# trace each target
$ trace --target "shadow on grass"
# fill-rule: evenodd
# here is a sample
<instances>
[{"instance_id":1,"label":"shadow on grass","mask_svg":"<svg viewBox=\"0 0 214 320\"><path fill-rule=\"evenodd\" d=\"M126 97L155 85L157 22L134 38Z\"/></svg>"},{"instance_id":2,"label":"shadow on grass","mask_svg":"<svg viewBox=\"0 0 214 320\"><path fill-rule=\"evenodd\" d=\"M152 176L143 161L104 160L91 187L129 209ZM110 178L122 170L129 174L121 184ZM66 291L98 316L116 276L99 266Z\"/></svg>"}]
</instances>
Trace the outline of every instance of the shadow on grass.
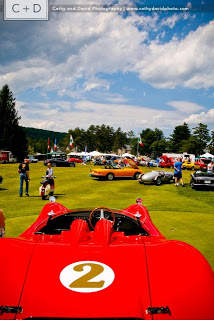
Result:
<instances>
[{"instance_id":1,"label":"shadow on grass","mask_svg":"<svg viewBox=\"0 0 214 320\"><path fill-rule=\"evenodd\" d=\"M9 189L4 188L0 188L0 191L4 191Z\"/></svg>"},{"instance_id":2,"label":"shadow on grass","mask_svg":"<svg viewBox=\"0 0 214 320\"><path fill-rule=\"evenodd\" d=\"M114 179L112 180L108 180L108 179L104 177L102 178L92 178L93 181L108 181L110 182L115 181L130 180L137 181L137 180L131 177L114 177Z\"/></svg>"},{"instance_id":3,"label":"shadow on grass","mask_svg":"<svg viewBox=\"0 0 214 320\"><path fill-rule=\"evenodd\" d=\"M67 194L54 194L53 196L57 199L59 196L64 196ZM37 195L34 195L30 196L30 198L43 198L41 196ZM49 200L49 199L48 195L47 198L44 200Z\"/></svg>"}]
</instances>

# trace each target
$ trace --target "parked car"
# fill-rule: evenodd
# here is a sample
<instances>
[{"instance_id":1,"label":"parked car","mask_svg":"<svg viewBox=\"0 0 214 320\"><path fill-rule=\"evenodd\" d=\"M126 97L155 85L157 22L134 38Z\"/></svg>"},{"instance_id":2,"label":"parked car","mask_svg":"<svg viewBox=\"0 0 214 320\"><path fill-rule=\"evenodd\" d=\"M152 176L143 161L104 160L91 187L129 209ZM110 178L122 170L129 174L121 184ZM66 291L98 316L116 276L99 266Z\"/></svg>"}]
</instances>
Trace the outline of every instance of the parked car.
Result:
<instances>
[{"instance_id":1,"label":"parked car","mask_svg":"<svg viewBox=\"0 0 214 320\"><path fill-rule=\"evenodd\" d=\"M66 161L78 163L82 163L83 161L83 159L79 158L71 157L73 158L70 158Z\"/></svg>"},{"instance_id":2,"label":"parked car","mask_svg":"<svg viewBox=\"0 0 214 320\"><path fill-rule=\"evenodd\" d=\"M160 163L160 167L163 168L172 168L170 169L174 168L174 163L173 159L166 156L161 156L161 160L162 160Z\"/></svg>"},{"instance_id":3,"label":"parked car","mask_svg":"<svg viewBox=\"0 0 214 320\"><path fill-rule=\"evenodd\" d=\"M54 167L75 167L75 162L67 161L61 158L51 158L53 159L46 160L44 164L47 165L47 163L52 163L50 164Z\"/></svg>"},{"instance_id":4,"label":"parked car","mask_svg":"<svg viewBox=\"0 0 214 320\"><path fill-rule=\"evenodd\" d=\"M190 184L193 189L204 188L208 189L209 188L214 188L214 172L210 171L203 171L199 170L191 174Z\"/></svg>"},{"instance_id":5,"label":"parked car","mask_svg":"<svg viewBox=\"0 0 214 320\"><path fill-rule=\"evenodd\" d=\"M109 164L104 167L106 168L91 169L90 172L90 176L93 177L100 178L98 179L104 178L111 181L112 180L115 178L131 178L138 179L139 175L143 173L134 162L133 160L129 159L127 159L127 163L128 162L130 166L128 167L122 167L116 163L112 162Z\"/></svg>"},{"instance_id":6,"label":"parked car","mask_svg":"<svg viewBox=\"0 0 214 320\"><path fill-rule=\"evenodd\" d=\"M207 168L207 164L209 163L206 163L200 159L199 158L196 162L195 160L195 167L197 165L198 166L199 164L200 170L204 170L202 169L206 170Z\"/></svg>"},{"instance_id":7,"label":"parked car","mask_svg":"<svg viewBox=\"0 0 214 320\"><path fill-rule=\"evenodd\" d=\"M152 221L146 207L141 204L141 200L137 199L136 203L122 210L111 209L104 207L89 209L71 210L56 202L46 204L35 222L23 233L17 238L3 238L0 242L0 250L3 263L0 264L1 283L0 298L0 320L13 319L100 319L191 320L214 320L213 300L214 288L214 282L213 273L209 264L203 256L194 248L186 243L174 240L167 240L155 226Z\"/></svg>"},{"instance_id":8,"label":"parked car","mask_svg":"<svg viewBox=\"0 0 214 320\"><path fill-rule=\"evenodd\" d=\"M37 163L38 161L37 157L36 159L35 156L31 155L29 155L26 157L27 158L23 160L29 160L30 163Z\"/></svg>"},{"instance_id":9,"label":"parked car","mask_svg":"<svg viewBox=\"0 0 214 320\"><path fill-rule=\"evenodd\" d=\"M186 160L185 160L182 165L182 169L185 169L196 170L200 169L200 165L190 161Z\"/></svg>"},{"instance_id":10,"label":"parked car","mask_svg":"<svg viewBox=\"0 0 214 320\"><path fill-rule=\"evenodd\" d=\"M150 160L149 162L149 166L152 167L158 167L158 162L155 160Z\"/></svg>"},{"instance_id":11,"label":"parked car","mask_svg":"<svg viewBox=\"0 0 214 320\"><path fill-rule=\"evenodd\" d=\"M4 177L0 176L0 184L3 183L3 178Z\"/></svg>"},{"instance_id":12,"label":"parked car","mask_svg":"<svg viewBox=\"0 0 214 320\"><path fill-rule=\"evenodd\" d=\"M174 179L174 175L173 172L166 171L162 170L155 170L157 171L153 171L143 174L141 174L138 178L139 183L143 184L148 183L153 183L158 186L159 186L163 183L166 183L171 181Z\"/></svg>"}]
</instances>

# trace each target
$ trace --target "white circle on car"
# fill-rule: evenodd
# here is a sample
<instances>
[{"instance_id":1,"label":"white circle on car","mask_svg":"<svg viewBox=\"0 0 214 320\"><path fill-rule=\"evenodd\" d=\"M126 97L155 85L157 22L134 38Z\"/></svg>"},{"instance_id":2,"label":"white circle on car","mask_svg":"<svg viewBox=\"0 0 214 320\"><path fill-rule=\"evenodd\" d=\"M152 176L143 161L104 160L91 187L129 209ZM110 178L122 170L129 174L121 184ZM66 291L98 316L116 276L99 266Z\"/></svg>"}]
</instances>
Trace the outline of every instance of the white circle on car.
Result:
<instances>
[{"instance_id":1,"label":"white circle on car","mask_svg":"<svg viewBox=\"0 0 214 320\"><path fill-rule=\"evenodd\" d=\"M70 290L78 292L87 293L96 292L104 289L111 285L114 280L115 276L114 271L107 265L100 262L94 261L80 261L71 264L67 266L61 271L60 276L60 280L63 286Z\"/></svg>"}]
</instances>

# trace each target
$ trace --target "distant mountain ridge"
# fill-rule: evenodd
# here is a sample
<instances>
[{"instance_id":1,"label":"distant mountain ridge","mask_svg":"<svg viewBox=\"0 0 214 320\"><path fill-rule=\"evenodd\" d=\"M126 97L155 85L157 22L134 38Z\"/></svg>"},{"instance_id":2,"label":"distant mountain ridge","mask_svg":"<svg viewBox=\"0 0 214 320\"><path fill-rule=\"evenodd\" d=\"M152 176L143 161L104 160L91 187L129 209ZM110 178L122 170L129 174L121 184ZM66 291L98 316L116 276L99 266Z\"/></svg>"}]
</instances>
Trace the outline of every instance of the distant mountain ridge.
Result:
<instances>
[{"instance_id":1,"label":"distant mountain ridge","mask_svg":"<svg viewBox=\"0 0 214 320\"><path fill-rule=\"evenodd\" d=\"M57 142L57 143L63 139L64 139L67 133L65 132L57 132L48 130L40 129L29 127L22 127L22 128L26 134L29 138L38 140L41 139L48 140L49 137L51 139L49 140L55 141L56 138Z\"/></svg>"}]
</instances>

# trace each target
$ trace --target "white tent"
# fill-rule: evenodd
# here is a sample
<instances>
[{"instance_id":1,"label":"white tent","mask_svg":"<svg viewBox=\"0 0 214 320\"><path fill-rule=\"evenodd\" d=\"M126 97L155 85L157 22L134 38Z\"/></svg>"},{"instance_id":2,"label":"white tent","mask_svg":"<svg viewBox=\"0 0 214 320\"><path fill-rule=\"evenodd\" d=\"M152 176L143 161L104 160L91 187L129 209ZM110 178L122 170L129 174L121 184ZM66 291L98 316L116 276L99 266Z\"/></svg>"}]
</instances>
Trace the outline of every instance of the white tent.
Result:
<instances>
[{"instance_id":1,"label":"white tent","mask_svg":"<svg viewBox=\"0 0 214 320\"><path fill-rule=\"evenodd\" d=\"M97 151L93 151L89 153L90 155L90 156L94 157L103 155L103 154Z\"/></svg>"},{"instance_id":2,"label":"white tent","mask_svg":"<svg viewBox=\"0 0 214 320\"><path fill-rule=\"evenodd\" d=\"M131 154L127 153L122 154L122 157L128 157L135 158L135 156Z\"/></svg>"},{"instance_id":3,"label":"white tent","mask_svg":"<svg viewBox=\"0 0 214 320\"><path fill-rule=\"evenodd\" d=\"M213 155L209 153L204 153L206 154L200 155L200 158L214 158L214 155Z\"/></svg>"}]
</instances>

